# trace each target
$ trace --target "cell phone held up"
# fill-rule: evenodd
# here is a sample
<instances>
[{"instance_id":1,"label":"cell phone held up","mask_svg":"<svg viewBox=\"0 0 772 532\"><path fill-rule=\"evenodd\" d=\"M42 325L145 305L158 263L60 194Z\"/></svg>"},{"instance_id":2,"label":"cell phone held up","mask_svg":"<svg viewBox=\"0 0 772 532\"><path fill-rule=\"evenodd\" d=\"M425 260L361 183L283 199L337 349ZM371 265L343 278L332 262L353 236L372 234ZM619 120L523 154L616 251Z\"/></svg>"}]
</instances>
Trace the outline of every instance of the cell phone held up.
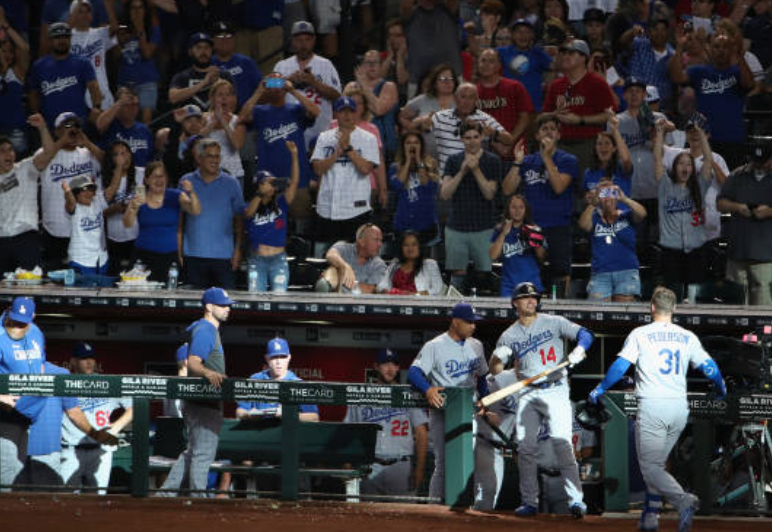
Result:
<instances>
[{"instance_id":1,"label":"cell phone held up","mask_svg":"<svg viewBox=\"0 0 772 532\"><path fill-rule=\"evenodd\" d=\"M266 88L271 89L279 89L284 88L285 84L285 80L282 78L277 78L273 77L267 79L265 84Z\"/></svg>"},{"instance_id":2,"label":"cell phone held up","mask_svg":"<svg viewBox=\"0 0 772 532\"><path fill-rule=\"evenodd\" d=\"M620 197L618 188L607 187L599 188L598 198L618 198Z\"/></svg>"}]
</instances>

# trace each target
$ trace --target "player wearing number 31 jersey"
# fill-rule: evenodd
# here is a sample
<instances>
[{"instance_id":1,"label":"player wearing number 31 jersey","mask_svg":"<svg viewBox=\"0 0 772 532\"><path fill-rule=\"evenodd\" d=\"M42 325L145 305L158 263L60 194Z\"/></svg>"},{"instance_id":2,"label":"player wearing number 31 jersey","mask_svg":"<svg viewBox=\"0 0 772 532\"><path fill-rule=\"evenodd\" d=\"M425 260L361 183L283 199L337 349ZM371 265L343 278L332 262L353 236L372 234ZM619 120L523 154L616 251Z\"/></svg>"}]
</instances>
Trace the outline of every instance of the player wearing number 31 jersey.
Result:
<instances>
[{"instance_id":1,"label":"player wearing number 31 jersey","mask_svg":"<svg viewBox=\"0 0 772 532\"><path fill-rule=\"evenodd\" d=\"M689 366L700 369L713 382L720 397L726 395L726 388L718 367L705 351L696 335L672 323L676 297L671 290L660 288L654 292L651 302L652 323L635 329L630 333L621 351L602 382L591 392L589 400L594 403L623 376L631 364L636 364L635 378L638 407L635 429L636 443L640 467L647 489L644 507L638 529L646 531L656 531L663 497L679 511L679 532L688 532L691 528L693 516L698 507L699 501L696 496L687 493L665 469L667 459L686 424L689 412L686 391L686 374Z\"/></svg>"},{"instance_id":2,"label":"player wearing number 31 jersey","mask_svg":"<svg viewBox=\"0 0 772 532\"><path fill-rule=\"evenodd\" d=\"M543 423L549 426L549 435L564 483L570 511L575 518L582 518L586 512L580 478L572 444L573 419L565 370L558 370L534 382L523 390L519 396L516 417L516 432L518 447L518 463L522 504L514 513L520 517L534 516L538 510L538 467L537 462L538 436ZM501 361L506 367L513 367L519 381L557 367L564 360L564 340L576 341L577 345L567 358L571 366L582 361L594 338L591 332L562 317L537 313L541 295L533 283L524 282L517 285L512 295L512 303L518 314L518 320L502 333L492 357L491 367Z\"/></svg>"}]
</instances>

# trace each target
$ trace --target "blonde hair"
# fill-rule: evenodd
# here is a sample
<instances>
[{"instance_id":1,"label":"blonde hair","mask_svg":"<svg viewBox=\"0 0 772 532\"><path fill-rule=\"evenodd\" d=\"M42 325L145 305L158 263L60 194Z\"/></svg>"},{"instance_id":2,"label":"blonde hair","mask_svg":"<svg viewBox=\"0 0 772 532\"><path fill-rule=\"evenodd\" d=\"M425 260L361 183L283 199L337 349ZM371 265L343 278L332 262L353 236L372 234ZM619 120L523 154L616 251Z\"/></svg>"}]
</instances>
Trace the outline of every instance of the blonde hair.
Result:
<instances>
[{"instance_id":1,"label":"blonde hair","mask_svg":"<svg viewBox=\"0 0 772 532\"><path fill-rule=\"evenodd\" d=\"M677 299L675 293L671 290L663 286L659 286L654 291L652 295L651 302L655 314L660 315L672 315L675 309L676 301Z\"/></svg>"}]
</instances>

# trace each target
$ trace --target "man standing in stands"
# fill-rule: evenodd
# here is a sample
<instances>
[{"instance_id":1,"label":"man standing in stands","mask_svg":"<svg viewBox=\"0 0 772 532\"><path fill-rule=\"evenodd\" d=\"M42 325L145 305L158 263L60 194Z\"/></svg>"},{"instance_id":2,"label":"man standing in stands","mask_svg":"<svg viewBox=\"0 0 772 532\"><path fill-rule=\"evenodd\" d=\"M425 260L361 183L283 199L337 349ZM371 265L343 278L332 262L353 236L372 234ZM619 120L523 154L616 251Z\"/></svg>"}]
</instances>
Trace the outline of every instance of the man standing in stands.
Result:
<instances>
[{"instance_id":1,"label":"man standing in stands","mask_svg":"<svg viewBox=\"0 0 772 532\"><path fill-rule=\"evenodd\" d=\"M316 41L316 36L313 24L307 21L298 21L292 27L292 47L295 55L279 62L275 66L274 71L279 73L288 80L311 101L319 107L321 111L313 126L306 129L305 135L306 147L310 146L312 140L328 128L332 119L333 103L340 97L341 85L338 73L333 64L327 59L315 54L314 49ZM297 103L297 99L291 94L286 94L287 103Z\"/></svg>"},{"instance_id":2,"label":"man standing in stands","mask_svg":"<svg viewBox=\"0 0 772 532\"><path fill-rule=\"evenodd\" d=\"M236 92L238 110L250 98L259 85L262 78L262 75L254 61L249 57L235 52L236 43L235 30L230 24L223 22L217 22L213 33L214 41L214 55L211 62L219 68L228 72L232 77Z\"/></svg>"},{"instance_id":3,"label":"man standing in stands","mask_svg":"<svg viewBox=\"0 0 772 532\"><path fill-rule=\"evenodd\" d=\"M107 146L115 140L121 140L127 143L132 151L133 161L137 168L143 168L154 159L154 139L153 134L148 126L137 120L139 113L139 99L133 88L127 87L120 87L116 92L117 101L100 114L96 122L97 129L103 136Z\"/></svg>"},{"instance_id":4,"label":"man standing in stands","mask_svg":"<svg viewBox=\"0 0 772 532\"><path fill-rule=\"evenodd\" d=\"M550 85L544 102L543 111L554 115L561 126L560 131L561 147L577 157L580 173L590 165L597 134L603 130L606 123L613 113L615 105L611 89L604 78L593 72L589 72L587 68L590 52L587 43L581 40L573 40L561 47L557 61L557 67L564 75L554 80Z\"/></svg>"},{"instance_id":5,"label":"man standing in stands","mask_svg":"<svg viewBox=\"0 0 772 532\"><path fill-rule=\"evenodd\" d=\"M72 112L83 120L88 118L94 122L101 110L102 96L93 67L86 59L71 54L71 29L66 23L58 22L49 26L49 34L52 44L51 54L40 58L33 65L28 76L29 94L29 108L32 113L41 112L50 127L54 125L55 119L62 113L67 111ZM92 103L90 110L86 104L86 91L90 95Z\"/></svg>"},{"instance_id":6,"label":"man standing in stands","mask_svg":"<svg viewBox=\"0 0 772 532\"><path fill-rule=\"evenodd\" d=\"M168 97L170 103L175 106L182 106L188 104L194 104L205 110L209 108L209 97L208 92L212 85L221 78L233 82L233 78L229 72L212 63L213 45L213 40L208 34L200 32L192 35L188 41L188 52L192 62L192 66L177 73L173 77L169 86Z\"/></svg>"}]
</instances>

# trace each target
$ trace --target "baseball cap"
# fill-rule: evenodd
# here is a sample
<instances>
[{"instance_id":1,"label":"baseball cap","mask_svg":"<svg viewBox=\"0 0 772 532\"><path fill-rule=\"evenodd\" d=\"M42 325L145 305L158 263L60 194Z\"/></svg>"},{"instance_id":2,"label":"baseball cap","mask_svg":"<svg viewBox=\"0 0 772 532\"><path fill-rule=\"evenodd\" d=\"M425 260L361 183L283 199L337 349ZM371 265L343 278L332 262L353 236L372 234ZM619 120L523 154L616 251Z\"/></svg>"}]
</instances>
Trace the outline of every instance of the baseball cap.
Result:
<instances>
[{"instance_id":1,"label":"baseball cap","mask_svg":"<svg viewBox=\"0 0 772 532\"><path fill-rule=\"evenodd\" d=\"M453 308L451 315L452 318L457 318L469 322L473 322L482 320L484 318L482 316L476 313L474 307L470 303L462 302L458 302Z\"/></svg>"},{"instance_id":2,"label":"baseball cap","mask_svg":"<svg viewBox=\"0 0 772 532\"><path fill-rule=\"evenodd\" d=\"M187 118L196 116L200 117L204 116L200 107L194 104L184 106L185 111L185 115L182 120L188 119Z\"/></svg>"},{"instance_id":3,"label":"baseball cap","mask_svg":"<svg viewBox=\"0 0 772 532\"><path fill-rule=\"evenodd\" d=\"M533 297L540 300L541 298L541 294L533 283L529 282L520 282L515 288L512 294L511 298L513 301L518 299L525 298Z\"/></svg>"},{"instance_id":4,"label":"baseball cap","mask_svg":"<svg viewBox=\"0 0 772 532\"><path fill-rule=\"evenodd\" d=\"M202 300L202 305L211 304L222 306L229 306L234 304L225 290L218 287L211 287L203 293Z\"/></svg>"},{"instance_id":5,"label":"baseball cap","mask_svg":"<svg viewBox=\"0 0 772 532\"><path fill-rule=\"evenodd\" d=\"M589 47L585 41L577 39L575 39L560 47L560 51L574 51L578 52L582 54L586 57L590 57L590 51Z\"/></svg>"},{"instance_id":6,"label":"baseball cap","mask_svg":"<svg viewBox=\"0 0 772 532\"><path fill-rule=\"evenodd\" d=\"M529 20L525 18L519 18L512 23L511 28L514 29L518 26L526 26L532 29L534 29L534 27L533 23Z\"/></svg>"},{"instance_id":7,"label":"baseball cap","mask_svg":"<svg viewBox=\"0 0 772 532\"><path fill-rule=\"evenodd\" d=\"M61 126L65 123L70 121L77 122L79 126L82 121L78 115L73 112L68 111L59 114L56 118L54 123L55 129Z\"/></svg>"},{"instance_id":8,"label":"baseball cap","mask_svg":"<svg viewBox=\"0 0 772 532\"><path fill-rule=\"evenodd\" d=\"M709 134L710 130L710 126L707 117L701 113L695 111L689 119L686 124L685 129L687 131L696 127L700 127L704 131Z\"/></svg>"},{"instance_id":9,"label":"baseball cap","mask_svg":"<svg viewBox=\"0 0 772 532\"><path fill-rule=\"evenodd\" d=\"M70 5L70 14L74 13L79 4L83 4L88 6L91 10L92 6L92 5L90 0L73 0Z\"/></svg>"},{"instance_id":10,"label":"baseball cap","mask_svg":"<svg viewBox=\"0 0 772 532\"><path fill-rule=\"evenodd\" d=\"M82 175L74 177L69 183L69 186L72 192L75 193L84 188L91 186L96 186L94 181L90 175Z\"/></svg>"},{"instance_id":11,"label":"baseball cap","mask_svg":"<svg viewBox=\"0 0 772 532\"><path fill-rule=\"evenodd\" d=\"M631 76L625 80L623 90L625 91L632 87L639 87L645 90L647 86L644 80L633 76Z\"/></svg>"},{"instance_id":12,"label":"baseball cap","mask_svg":"<svg viewBox=\"0 0 772 532\"><path fill-rule=\"evenodd\" d=\"M255 174L253 181L254 184L258 185L265 181L270 179L274 179L275 177L270 171L264 170L258 170Z\"/></svg>"},{"instance_id":13,"label":"baseball cap","mask_svg":"<svg viewBox=\"0 0 772 532\"><path fill-rule=\"evenodd\" d=\"M768 143L756 143L750 147L749 157L752 162L761 163L766 162L772 155L772 146Z\"/></svg>"},{"instance_id":14,"label":"baseball cap","mask_svg":"<svg viewBox=\"0 0 772 532\"><path fill-rule=\"evenodd\" d=\"M658 90L656 86L651 85L647 85L646 90L646 100L645 98L646 103L655 103L660 101L660 95Z\"/></svg>"},{"instance_id":15,"label":"baseball cap","mask_svg":"<svg viewBox=\"0 0 772 532\"><path fill-rule=\"evenodd\" d=\"M312 23L308 21L301 20L296 22L292 26L291 31L291 35L293 36L301 34L308 34L315 35L315 29Z\"/></svg>"},{"instance_id":16,"label":"baseball cap","mask_svg":"<svg viewBox=\"0 0 772 532\"><path fill-rule=\"evenodd\" d=\"M592 22L598 22L605 23L606 16L603 10L596 8L589 8L584 11L583 18L583 23Z\"/></svg>"},{"instance_id":17,"label":"baseball cap","mask_svg":"<svg viewBox=\"0 0 772 532\"><path fill-rule=\"evenodd\" d=\"M224 21L218 21L213 25L212 30L212 36L216 38L219 37L232 37L235 33L235 29L231 23Z\"/></svg>"},{"instance_id":18,"label":"baseball cap","mask_svg":"<svg viewBox=\"0 0 772 532\"><path fill-rule=\"evenodd\" d=\"M291 353L288 344L286 340L282 338L275 338L267 342L266 351L266 356L270 358L278 356L289 356Z\"/></svg>"},{"instance_id":19,"label":"baseball cap","mask_svg":"<svg viewBox=\"0 0 772 532\"><path fill-rule=\"evenodd\" d=\"M50 25L48 31L48 36L52 38L63 36L71 36L71 28L67 23L63 22L57 22Z\"/></svg>"},{"instance_id":20,"label":"baseball cap","mask_svg":"<svg viewBox=\"0 0 772 532\"><path fill-rule=\"evenodd\" d=\"M392 362L392 363L399 364L399 360L398 356L396 352L389 349L382 349L377 352L375 359L376 364L380 364Z\"/></svg>"},{"instance_id":21,"label":"baseball cap","mask_svg":"<svg viewBox=\"0 0 772 532\"><path fill-rule=\"evenodd\" d=\"M338 112L344 108L348 108L354 111L357 111L357 106L356 101L352 98L346 96L342 96L335 101L333 107L335 112Z\"/></svg>"},{"instance_id":22,"label":"baseball cap","mask_svg":"<svg viewBox=\"0 0 772 532\"><path fill-rule=\"evenodd\" d=\"M35 304L32 298L20 296L15 298L7 315L14 321L26 324L28 324L32 321L35 311Z\"/></svg>"},{"instance_id":23,"label":"baseball cap","mask_svg":"<svg viewBox=\"0 0 772 532\"><path fill-rule=\"evenodd\" d=\"M202 32L197 32L190 36L188 43L188 48L190 48L201 42L207 42L211 46L213 46L213 41L210 35L206 33Z\"/></svg>"},{"instance_id":24,"label":"baseball cap","mask_svg":"<svg viewBox=\"0 0 772 532\"><path fill-rule=\"evenodd\" d=\"M176 362L180 362L187 359L188 355L189 345L187 342L181 345L177 350L175 356Z\"/></svg>"},{"instance_id":25,"label":"baseball cap","mask_svg":"<svg viewBox=\"0 0 772 532\"><path fill-rule=\"evenodd\" d=\"M79 342L74 348L72 353L72 357L80 359L91 358L95 358L96 354L94 348L89 343L85 342Z\"/></svg>"}]
</instances>

